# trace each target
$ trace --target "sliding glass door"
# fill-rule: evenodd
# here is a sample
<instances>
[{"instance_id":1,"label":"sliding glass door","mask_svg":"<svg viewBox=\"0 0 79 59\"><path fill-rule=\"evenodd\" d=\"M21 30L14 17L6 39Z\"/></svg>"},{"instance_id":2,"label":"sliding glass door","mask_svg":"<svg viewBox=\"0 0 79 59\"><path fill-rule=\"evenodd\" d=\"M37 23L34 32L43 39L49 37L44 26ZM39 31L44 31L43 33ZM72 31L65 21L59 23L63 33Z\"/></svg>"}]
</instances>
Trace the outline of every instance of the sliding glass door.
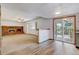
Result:
<instances>
[{"instance_id":1,"label":"sliding glass door","mask_svg":"<svg viewBox=\"0 0 79 59\"><path fill-rule=\"evenodd\" d=\"M55 20L54 23L54 38L57 40L61 40L62 42L63 36L63 21L62 23L61 19L57 19L59 20Z\"/></svg>"},{"instance_id":2,"label":"sliding glass door","mask_svg":"<svg viewBox=\"0 0 79 59\"><path fill-rule=\"evenodd\" d=\"M74 17L70 17L66 18L56 19L54 21L54 39L57 40L70 43L74 43Z\"/></svg>"},{"instance_id":3,"label":"sliding glass door","mask_svg":"<svg viewBox=\"0 0 79 59\"><path fill-rule=\"evenodd\" d=\"M63 21L63 29L64 27L63 31L64 33L63 36L64 34L63 41L71 43L74 43L74 18L72 17L70 18L65 18Z\"/></svg>"}]
</instances>

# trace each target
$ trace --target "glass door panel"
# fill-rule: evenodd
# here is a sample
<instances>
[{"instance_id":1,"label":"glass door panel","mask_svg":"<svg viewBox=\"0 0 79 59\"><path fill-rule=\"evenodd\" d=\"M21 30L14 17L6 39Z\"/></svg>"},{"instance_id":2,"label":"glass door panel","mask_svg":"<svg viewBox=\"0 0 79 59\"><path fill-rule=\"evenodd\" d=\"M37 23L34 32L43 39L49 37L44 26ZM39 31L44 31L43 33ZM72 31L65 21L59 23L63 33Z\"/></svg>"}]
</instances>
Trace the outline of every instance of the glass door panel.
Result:
<instances>
[{"instance_id":1,"label":"glass door panel","mask_svg":"<svg viewBox=\"0 0 79 59\"><path fill-rule=\"evenodd\" d=\"M62 30L63 26L62 27L63 24L61 20L55 20L54 23L54 39L58 40L62 40L63 38L63 28Z\"/></svg>"},{"instance_id":2,"label":"glass door panel","mask_svg":"<svg viewBox=\"0 0 79 59\"><path fill-rule=\"evenodd\" d=\"M74 18L72 17L73 18L69 18L63 19L63 33L64 31L63 37L64 35L63 40L64 42L73 43L74 43Z\"/></svg>"}]
</instances>

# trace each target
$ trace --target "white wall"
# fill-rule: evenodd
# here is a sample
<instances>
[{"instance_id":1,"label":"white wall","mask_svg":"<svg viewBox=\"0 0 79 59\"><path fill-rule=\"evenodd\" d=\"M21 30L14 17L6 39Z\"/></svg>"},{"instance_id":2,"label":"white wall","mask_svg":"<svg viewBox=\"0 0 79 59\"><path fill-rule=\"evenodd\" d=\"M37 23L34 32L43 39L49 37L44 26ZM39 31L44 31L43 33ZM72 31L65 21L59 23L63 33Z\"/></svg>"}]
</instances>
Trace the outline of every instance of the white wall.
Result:
<instances>
[{"instance_id":1,"label":"white wall","mask_svg":"<svg viewBox=\"0 0 79 59\"><path fill-rule=\"evenodd\" d=\"M53 34L54 33L53 30L53 26L54 28L53 23L53 19L50 19L50 24L49 28L50 26L49 35L49 39L54 39Z\"/></svg>"},{"instance_id":2,"label":"white wall","mask_svg":"<svg viewBox=\"0 0 79 59\"><path fill-rule=\"evenodd\" d=\"M17 21L6 20L2 20L1 22L1 26L23 26L23 23L15 22Z\"/></svg>"},{"instance_id":3,"label":"white wall","mask_svg":"<svg viewBox=\"0 0 79 59\"><path fill-rule=\"evenodd\" d=\"M0 6L0 21L1 19L1 4ZM0 37L1 37L1 31L2 33L1 29L1 25L0 26ZM1 22L0 23L1 24ZM0 39L1 39L1 38L0 38Z\"/></svg>"},{"instance_id":4,"label":"white wall","mask_svg":"<svg viewBox=\"0 0 79 59\"><path fill-rule=\"evenodd\" d=\"M79 13L77 14L76 15L76 30L79 30Z\"/></svg>"},{"instance_id":5,"label":"white wall","mask_svg":"<svg viewBox=\"0 0 79 59\"><path fill-rule=\"evenodd\" d=\"M38 22L37 27L39 29L50 29L50 19L41 17L42 18L37 19L37 24Z\"/></svg>"}]
</instances>

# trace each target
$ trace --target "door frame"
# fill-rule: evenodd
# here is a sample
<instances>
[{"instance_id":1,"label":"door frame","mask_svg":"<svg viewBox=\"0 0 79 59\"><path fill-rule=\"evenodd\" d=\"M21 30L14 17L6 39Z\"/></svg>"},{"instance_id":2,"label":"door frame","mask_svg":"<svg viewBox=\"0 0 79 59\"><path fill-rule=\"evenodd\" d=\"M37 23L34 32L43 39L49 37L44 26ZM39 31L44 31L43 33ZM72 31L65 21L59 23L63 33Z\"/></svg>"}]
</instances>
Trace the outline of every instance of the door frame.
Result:
<instances>
[{"instance_id":1,"label":"door frame","mask_svg":"<svg viewBox=\"0 0 79 59\"><path fill-rule=\"evenodd\" d=\"M70 15L72 16L68 16L56 17L53 18L53 39L54 37L54 20L59 19L65 18L74 17L74 44L76 47L76 16L74 15Z\"/></svg>"}]
</instances>

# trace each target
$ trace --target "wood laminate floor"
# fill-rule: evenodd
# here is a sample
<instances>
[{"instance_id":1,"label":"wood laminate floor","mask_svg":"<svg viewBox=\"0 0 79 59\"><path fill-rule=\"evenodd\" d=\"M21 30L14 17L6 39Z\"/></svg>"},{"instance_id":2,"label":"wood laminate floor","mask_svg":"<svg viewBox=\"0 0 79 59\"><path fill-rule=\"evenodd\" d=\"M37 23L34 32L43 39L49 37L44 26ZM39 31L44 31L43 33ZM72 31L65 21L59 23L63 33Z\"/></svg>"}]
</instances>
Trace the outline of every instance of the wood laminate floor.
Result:
<instances>
[{"instance_id":1,"label":"wood laminate floor","mask_svg":"<svg viewBox=\"0 0 79 59\"><path fill-rule=\"evenodd\" d=\"M9 55L79 55L79 49L75 48L75 46L71 44L59 42L59 41L48 40L48 41L38 44L34 43L32 44L27 44L23 49L19 49L11 52L6 54Z\"/></svg>"}]
</instances>

